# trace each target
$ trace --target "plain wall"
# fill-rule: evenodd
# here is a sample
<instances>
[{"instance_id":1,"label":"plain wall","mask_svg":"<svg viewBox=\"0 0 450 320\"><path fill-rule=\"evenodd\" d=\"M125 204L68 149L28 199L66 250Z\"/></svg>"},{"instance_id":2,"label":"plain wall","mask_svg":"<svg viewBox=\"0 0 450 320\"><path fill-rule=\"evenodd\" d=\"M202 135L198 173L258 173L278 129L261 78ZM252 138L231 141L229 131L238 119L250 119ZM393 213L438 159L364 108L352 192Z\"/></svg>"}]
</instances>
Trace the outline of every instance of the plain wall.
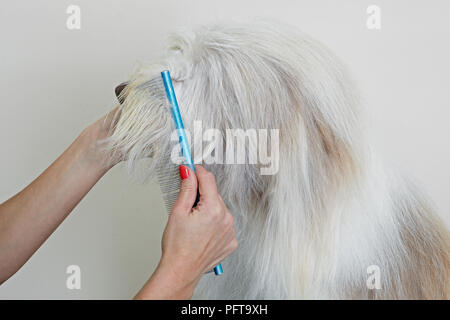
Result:
<instances>
[{"instance_id":1,"label":"plain wall","mask_svg":"<svg viewBox=\"0 0 450 320\"><path fill-rule=\"evenodd\" d=\"M444 218L450 221L450 152L449 148L450 126L450 41L450 1L377 0L309 1L218 0L86 1L15 0L2 3L0 14L1 49L0 54L0 202L5 201L26 186L60 155L85 127L103 115L115 105L114 87L129 76L138 61L150 61L159 55L166 35L178 27L211 22L224 19L247 20L252 17L272 18L297 26L330 47L349 67L362 92L371 124L375 146L383 157L420 181ZM118 165L105 175L55 232L18 273L0 287L0 298L56 298L65 299L130 298L138 291L157 265L160 255L160 239L167 218L158 186L154 183L140 185L129 181L122 167ZM66 289L66 267L73 264L81 266L81 290ZM67 7L73 4L81 7L81 30L66 29ZM368 30L366 8L373 3L381 8L381 30Z\"/></svg>"}]
</instances>

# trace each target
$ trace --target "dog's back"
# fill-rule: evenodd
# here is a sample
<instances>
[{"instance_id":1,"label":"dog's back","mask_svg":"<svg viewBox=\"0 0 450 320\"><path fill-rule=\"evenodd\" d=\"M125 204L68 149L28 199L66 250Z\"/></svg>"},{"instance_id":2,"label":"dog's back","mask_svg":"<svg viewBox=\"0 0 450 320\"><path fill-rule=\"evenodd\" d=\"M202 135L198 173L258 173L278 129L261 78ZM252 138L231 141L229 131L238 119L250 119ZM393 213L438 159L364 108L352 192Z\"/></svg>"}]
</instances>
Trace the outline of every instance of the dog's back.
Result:
<instances>
[{"instance_id":1,"label":"dog's back","mask_svg":"<svg viewBox=\"0 0 450 320\"><path fill-rule=\"evenodd\" d=\"M278 232L279 221L271 220L273 226L249 225L236 218L240 247L223 263L227 272L220 278L208 275L203 278L196 292L196 297L212 299L449 299L450 239L443 221L437 216L419 190L410 182L397 175L386 174L379 168L371 172L366 172L365 178L370 180L360 182L344 196L342 192L329 217L313 227L314 231L308 232L302 225L288 227L283 235ZM280 212L279 217L288 220L294 215L303 214L299 208L296 213ZM261 206L258 212L242 214L268 215ZM290 210L283 203L278 210ZM231 205L237 216L243 213ZM322 196L331 200L329 195ZM306 233L300 237L297 233Z\"/></svg>"}]
</instances>

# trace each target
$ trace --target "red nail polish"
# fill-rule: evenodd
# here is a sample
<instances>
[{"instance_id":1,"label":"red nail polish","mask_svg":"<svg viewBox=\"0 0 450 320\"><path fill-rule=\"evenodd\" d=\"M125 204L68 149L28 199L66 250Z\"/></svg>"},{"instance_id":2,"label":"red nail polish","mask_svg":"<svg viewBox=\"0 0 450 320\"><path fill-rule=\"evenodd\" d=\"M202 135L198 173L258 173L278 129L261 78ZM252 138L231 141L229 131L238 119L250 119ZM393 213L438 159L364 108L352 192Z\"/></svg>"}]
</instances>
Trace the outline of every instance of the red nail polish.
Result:
<instances>
[{"instance_id":1,"label":"red nail polish","mask_svg":"<svg viewBox=\"0 0 450 320\"><path fill-rule=\"evenodd\" d=\"M183 165L182 164L179 168L179 173L182 180L187 179L189 176L189 171L188 167L187 167Z\"/></svg>"}]
</instances>

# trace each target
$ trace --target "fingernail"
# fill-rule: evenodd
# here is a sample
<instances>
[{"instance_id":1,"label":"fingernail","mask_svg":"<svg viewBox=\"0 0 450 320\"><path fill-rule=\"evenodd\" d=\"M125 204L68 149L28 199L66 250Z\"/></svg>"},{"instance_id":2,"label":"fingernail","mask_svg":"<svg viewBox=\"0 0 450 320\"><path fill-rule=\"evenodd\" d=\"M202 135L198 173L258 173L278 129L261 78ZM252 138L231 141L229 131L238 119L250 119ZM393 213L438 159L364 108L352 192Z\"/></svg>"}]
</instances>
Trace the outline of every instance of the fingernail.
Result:
<instances>
[{"instance_id":1,"label":"fingernail","mask_svg":"<svg viewBox=\"0 0 450 320\"><path fill-rule=\"evenodd\" d=\"M188 167L187 167L183 165L182 164L179 168L179 173L182 180L187 179L189 176L189 171Z\"/></svg>"}]
</instances>

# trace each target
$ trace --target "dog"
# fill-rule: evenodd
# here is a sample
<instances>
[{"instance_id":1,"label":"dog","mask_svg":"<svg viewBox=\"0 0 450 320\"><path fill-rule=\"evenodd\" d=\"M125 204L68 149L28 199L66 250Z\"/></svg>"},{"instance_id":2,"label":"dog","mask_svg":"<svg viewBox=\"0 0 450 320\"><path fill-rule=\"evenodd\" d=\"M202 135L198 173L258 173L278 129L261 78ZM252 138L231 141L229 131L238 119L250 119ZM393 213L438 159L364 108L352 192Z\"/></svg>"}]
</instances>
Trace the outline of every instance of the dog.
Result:
<instances>
[{"instance_id":1,"label":"dog","mask_svg":"<svg viewBox=\"0 0 450 320\"><path fill-rule=\"evenodd\" d=\"M155 164L168 146L167 141L171 133L170 115L161 112L159 103L144 95L136 93L137 87L164 69L170 69L186 129L191 129L195 120L201 120L204 126L224 132L229 128L278 130L279 139L277 147L279 155L276 174L262 175L260 163L226 164L213 163L204 165L215 174L219 192L235 218L239 248L222 263L225 272L222 276L204 275L195 292L195 298L222 299L449 299L450 238L445 226L419 188L412 182L395 171L385 167L369 146L363 123L363 111L356 87L341 61L322 44L292 27L277 23L259 21L245 24L215 24L178 32L170 37L167 53L157 64L139 69L129 82L118 120L112 130L109 149L126 156L128 168L133 169L140 158L151 156ZM153 172L154 164L148 166L149 176Z\"/></svg>"}]
</instances>

